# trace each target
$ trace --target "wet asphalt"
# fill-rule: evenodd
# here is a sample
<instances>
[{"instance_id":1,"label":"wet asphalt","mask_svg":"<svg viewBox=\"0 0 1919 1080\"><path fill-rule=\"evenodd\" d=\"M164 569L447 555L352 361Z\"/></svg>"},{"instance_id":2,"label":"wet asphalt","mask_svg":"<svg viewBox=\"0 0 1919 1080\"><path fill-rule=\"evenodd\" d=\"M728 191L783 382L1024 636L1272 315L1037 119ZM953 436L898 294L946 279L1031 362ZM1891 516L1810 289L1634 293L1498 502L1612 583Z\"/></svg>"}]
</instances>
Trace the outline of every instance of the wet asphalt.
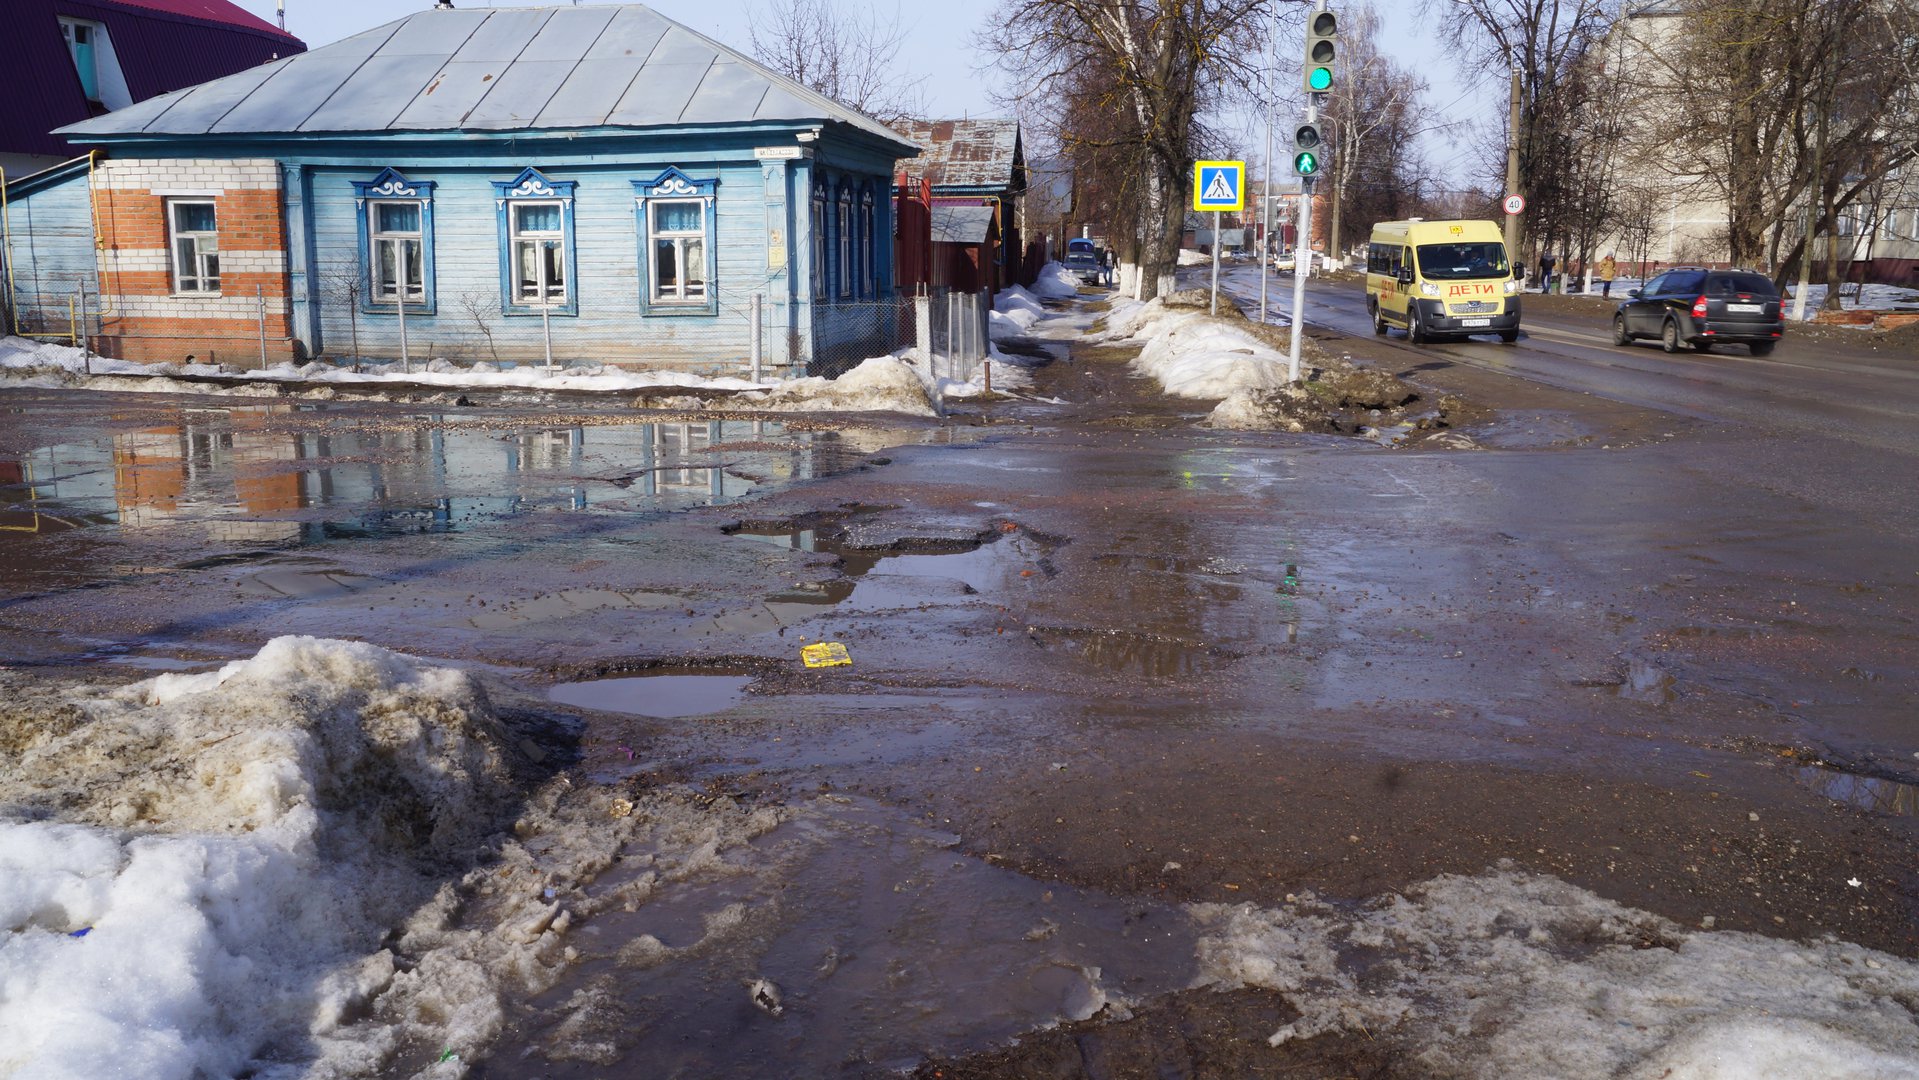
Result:
<instances>
[{"instance_id":1,"label":"wet asphalt","mask_svg":"<svg viewBox=\"0 0 1919 1080\"><path fill-rule=\"evenodd\" d=\"M552 687L608 676L721 677L682 685L678 716L587 709L579 775L613 784L658 771L754 800L845 793L957 837L956 850L1032 878L1125 899L1280 902L1294 892L1360 902L1432 877L1511 861L1679 921L1798 938L1825 934L1919 956L1914 814L1919 812L1919 366L1789 339L1770 359L1611 348L1602 325L1540 316L1513 347L1489 339L1423 348L1371 335L1357 289L1315 282L1307 322L1318 345L1484 407L1473 450L1394 449L1344 438L1212 432L1197 425L1212 403L1168 401L1125 369L1126 350L1087 347L1039 372L1029 398L963 406L945 421L711 421L577 402L304 405L10 390L0 395L0 605L0 652L26 671L114 680L246 654L282 632L351 637L472 666L511 707L580 709L547 700ZM1141 1011L1138 1038L1194 1008L1222 1031L1270 1024L1274 1004L1241 996ZM1026 1056L945 1060L944 1075L1019 1075L1052 1052L1036 1044ZM1252 1039L1216 1075L1257 1075L1305 1060ZM806 669L800 647L829 638L847 646L850 667ZM1372 1049L1333 1051L1340 1068L1390 1074ZM1227 276L1256 299L1257 273Z\"/></svg>"}]
</instances>

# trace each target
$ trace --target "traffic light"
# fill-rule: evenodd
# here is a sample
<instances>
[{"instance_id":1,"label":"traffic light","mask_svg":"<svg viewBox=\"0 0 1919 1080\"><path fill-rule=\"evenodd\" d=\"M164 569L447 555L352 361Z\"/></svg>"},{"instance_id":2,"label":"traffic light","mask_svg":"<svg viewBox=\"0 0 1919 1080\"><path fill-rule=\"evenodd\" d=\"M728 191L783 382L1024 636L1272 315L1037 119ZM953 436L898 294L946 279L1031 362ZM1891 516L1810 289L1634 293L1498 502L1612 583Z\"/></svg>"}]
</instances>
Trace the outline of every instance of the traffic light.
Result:
<instances>
[{"instance_id":1,"label":"traffic light","mask_svg":"<svg viewBox=\"0 0 1919 1080\"><path fill-rule=\"evenodd\" d=\"M1323 166L1325 149L1320 123L1313 120L1302 120L1296 128L1292 160L1294 173L1302 177L1311 177L1317 175Z\"/></svg>"},{"instance_id":2,"label":"traffic light","mask_svg":"<svg viewBox=\"0 0 1919 1080\"><path fill-rule=\"evenodd\" d=\"M1304 84L1307 91L1315 93L1331 92L1334 80L1334 68L1337 51L1337 19L1333 12L1321 10L1309 14L1305 42Z\"/></svg>"}]
</instances>

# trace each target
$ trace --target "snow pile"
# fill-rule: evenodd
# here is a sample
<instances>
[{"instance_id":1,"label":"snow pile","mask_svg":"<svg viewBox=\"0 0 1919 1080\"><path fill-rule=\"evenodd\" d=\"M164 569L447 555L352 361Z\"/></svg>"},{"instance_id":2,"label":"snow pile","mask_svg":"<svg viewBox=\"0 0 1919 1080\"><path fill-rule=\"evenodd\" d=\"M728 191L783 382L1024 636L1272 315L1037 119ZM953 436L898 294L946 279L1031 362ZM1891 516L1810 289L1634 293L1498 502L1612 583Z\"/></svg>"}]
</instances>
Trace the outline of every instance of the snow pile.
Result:
<instances>
[{"instance_id":1,"label":"snow pile","mask_svg":"<svg viewBox=\"0 0 1919 1080\"><path fill-rule=\"evenodd\" d=\"M49 1077L237 1075L260 1056L277 1057L330 1032L394 977L393 956L380 948L382 937L431 892L417 868L465 857L490 827L508 789L496 725L483 696L467 677L359 643L280 637L252 658L203 675L165 675L104 696L80 697L36 714L12 705L0 718L0 740L16 751L0 785L0 967L0 1073Z\"/></svg>"},{"instance_id":2,"label":"snow pile","mask_svg":"<svg viewBox=\"0 0 1919 1080\"><path fill-rule=\"evenodd\" d=\"M1211 260L1210 256L1194 249L1180 249L1177 258L1177 266L1195 266L1205 264L1210 264Z\"/></svg>"},{"instance_id":3,"label":"snow pile","mask_svg":"<svg viewBox=\"0 0 1919 1080\"><path fill-rule=\"evenodd\" d=\"M1078 278L1057 262L1049 262L1041 270L1032 288L1032 293L1043 299L1070 299L1078 296L1079 286Z\"/></svg>"},{"instance_id":4,"label":"snow pile","mask_svg":"<svg viewBox=\"0 0 1919 1080\"><path fill-rule=\"evenodd\" d=\"M743 400L737 403L742 408L801 412L818 411L889 411L935 417L940 411L927 381L900 356L872 357L834 380L818 377L793 380L777 385L763 397Z\"/></svg>"},{"instance_id":5,"label":"snow pile","mask_svg":"<svg viewBox=\"0 0 1919 1080\"><path fill-rule=\"evenodd\" d=\"M994 308L990 315L989 337L993 341L1001 341L1023 334L1048 314L1035 295L1021 286L1015 285L1001 291L995 298Z\"/></svg>"},{"instance_id":6,"label":"snow pile","mask_svg":"<svg viewBox=\"0 0 1919 1080\"><path fill-rule=\"evenodd\" d=\"M1564 882L1503 868L1477 877L1444 876L1351 916L1307 898L1284 910L1198 904L1190 910L1206 930L1198 951L1202 985L1267 987L1284 993L1301 1016L1271 1035L1273 1044L1327 1032L1358 1032L1402 1046L1423 1076L1613 1076L1675 1080L1763 1076L1775 1080L1919 1077L1919 1028L1908 1005L1919 995L1919 964L1834 940L1798 944L1742 933L1692 932L1656 916L1614 904ZM1364 974L1343 965L1341 955L1367 956Z\"/></svg>"},{"instance_id":7,"label":"snow pile","mask_svg":"<svg viewBox=\"0 0 1919 1080\"><path fill-rule=\"evenodd\" d=\"M1121 337L1143 341L1143 347L1132 363L1133 369L1157 379L1169 395L1200 399L1223 399L1243 390L1274 390L1287 384L1288 357L1262 342L1251 330L1251 325L1210 316L1205 310L1168 306L1162 297L1136 308L1129 308L1108 320L1108 338Z\"/></svg>"},{"instance_id":8,"label":"snow pile","mask_svg":"<svg viewBox=\"0 0 1919 1080\"><path fill-rule=\"evenodd\" d=\"M857 411L894 410L924 415L935 412L926 392L901 394L905 382L865 368L874 364L898 364L897 356L869 360L840 380L806 378L755 383L748 379L667 371L630 371L614 366L560 368L552 372L534 364L504 370L485 361L464 368L440 359L407 367L398 363L362 363L359 371L326 363L280 364L261 370L240 372L214 365L141 364L92 356L92 378L82 375L88 362L80 349L16 338L0 339L0 380L15 386L84 387L125 392L192 393L214 395L258 395L260 383L307 385L302 397L329 398L335 386L493 390L522 389L609 393L682 387L705 408L777 411ZM181 377L229 380L231 385L182 381ZM845 384L863 370L866 374Z\"/></svg>"},{"instance_id":9,"label":"snow pile","mask_svg":"<svg viewBox=\"0 0 1919 1080\"><path fill-rule=\"evenodd\" d=\"M1273 389L1244 389L1236 391L1220 402L1208 416L1207 426L1220 430L1304 432L1308 429L1304 417L1318 411L1311 393L1302 385L1287 384Z\"/></svg>"}]
</instances>

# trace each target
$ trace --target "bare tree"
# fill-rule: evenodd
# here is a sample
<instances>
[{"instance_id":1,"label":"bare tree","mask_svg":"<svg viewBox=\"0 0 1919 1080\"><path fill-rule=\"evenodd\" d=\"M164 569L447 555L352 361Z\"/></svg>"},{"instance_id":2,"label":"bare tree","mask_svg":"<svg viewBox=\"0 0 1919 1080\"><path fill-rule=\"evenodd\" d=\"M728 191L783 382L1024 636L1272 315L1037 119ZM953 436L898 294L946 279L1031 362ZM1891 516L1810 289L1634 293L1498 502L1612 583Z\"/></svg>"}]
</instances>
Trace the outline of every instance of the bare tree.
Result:
<instances>
[{"instance_id":1,"label":"bare tree","mask_svg":"<svg viewBox=\"0 0 1919 1080\"><path fill-rule=\"evenodd\" d=\"M1382 53L1378 46L1379 16L1370 5L1362 3L1344 9L1340 22L1341 61L1335 68L1335 86L1324 113L1331 133L1328 254L1339 257L1342 250L1342 224L1353 211L1369 217L1366 227L1397 209L1395 195L1412 177L1408 169L1416 160L1410 149L1423 123L1422 101L1429 84Z\"/></svg>"},{"instance_id":2,"label":"bare tree","mask_svg":"<svg viewBox=\"0 0 1919 1080\"><path fill-rule=\"evenodd\" d=\"M484 340L492 362L497 365L500 361L494 334L494 320L500 316L500 302L497 292L481 288L464 290L458 297L457 303L462 312L473 324Z\"/></svg>"},{"instance_id":3,"label":"bare tree","mask_svg":"<svg viewBox=\"0 0 1919 1080\"><path fill-rule=\"evenodd\" d=\"M851 14L835 0L773 0L765 10L755 5L749 11L749 47L758 61L824 96L888 124L925 115L924 75L914 79L899 69L899 51L910 27L902 24L897 6L890 17L876 9L858 5Z\"/></svg>"},{"instance_id":4,"label":"bare tree","mask_svg":"<svg viewBox=\"0 0 1919 1080\"><path fill-rule=\"evenodd\" d=\"M1247 58L1256 56L1274 10L1302 0L1003 0L979 42L1018 83L1014 96L1024 112L1064 110L1064 105L1090 85L1102 85L1122 122L1097 144L1124 153L1138 177L1139 278L1136 293L1142 300L1171 290L1186 207L1182 192L1198 150L1210 138L1203 119L1231 88L1255 85L1258 76Z\"/></svg>"}]
</instances>

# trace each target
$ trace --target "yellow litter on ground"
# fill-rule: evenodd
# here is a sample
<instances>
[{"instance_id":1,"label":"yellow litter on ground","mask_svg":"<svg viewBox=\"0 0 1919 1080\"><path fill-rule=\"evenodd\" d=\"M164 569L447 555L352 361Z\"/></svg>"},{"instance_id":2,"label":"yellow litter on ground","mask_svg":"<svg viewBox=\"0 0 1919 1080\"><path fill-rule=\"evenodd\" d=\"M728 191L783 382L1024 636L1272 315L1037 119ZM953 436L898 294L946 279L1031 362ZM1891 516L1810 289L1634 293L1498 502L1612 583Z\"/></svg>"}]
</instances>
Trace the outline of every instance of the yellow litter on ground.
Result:
<instances>
[{"instance_id":1,"label":"yellow litter on ground","mask_svg":"<svg viewBox=\"0 0 1919 1080\"><path fill-rule=\"evenodd\" d=\"M816 668L836 666L849 666L852 662L844 644L837 642L821 642L803 646L800 653L807 668Z\"/></svg>"}]
</instances>

